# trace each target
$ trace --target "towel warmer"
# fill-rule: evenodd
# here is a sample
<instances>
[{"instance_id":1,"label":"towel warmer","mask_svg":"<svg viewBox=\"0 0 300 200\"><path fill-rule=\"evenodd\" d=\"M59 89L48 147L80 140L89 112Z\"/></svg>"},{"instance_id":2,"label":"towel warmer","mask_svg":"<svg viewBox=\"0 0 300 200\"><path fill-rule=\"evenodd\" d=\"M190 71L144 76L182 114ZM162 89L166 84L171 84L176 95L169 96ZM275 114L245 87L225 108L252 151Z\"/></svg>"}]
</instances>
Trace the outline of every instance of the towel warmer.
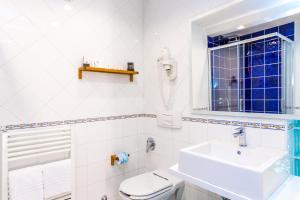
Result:
<instances>
[{"instance_id":1,"label":"towel warmer","mask_svg":"<svg viewBox=\"0 0 300 200\"><path fill-rule=\"evenodd\" d=\"M67 127L58 128L52 129L37 129L29 131L19 131L5 132L1 134L1 150L2 148L1 157L1 173L2 177L1 182L1 200L9 200L8 175L9 170L16 168L20 168L24 167L31 166L43 163L51 162L56 159L64 159L71 158L72 144L72 134L69 126ZM63 194L53 198L46 200L67 200L71 199L71 194L69 193L67 194Z\"/></svg>"}]
</instances>

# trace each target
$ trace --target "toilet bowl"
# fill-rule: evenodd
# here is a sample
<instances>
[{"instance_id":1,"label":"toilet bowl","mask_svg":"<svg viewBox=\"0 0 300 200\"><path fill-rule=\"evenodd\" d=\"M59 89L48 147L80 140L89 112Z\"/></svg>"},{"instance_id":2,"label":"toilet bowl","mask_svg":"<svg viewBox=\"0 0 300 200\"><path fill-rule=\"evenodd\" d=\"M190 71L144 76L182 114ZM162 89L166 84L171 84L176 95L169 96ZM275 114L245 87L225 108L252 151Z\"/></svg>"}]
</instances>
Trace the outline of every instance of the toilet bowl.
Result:
<instances>
[{"instance_id":1,"label":"toilet bowl","mask_svg":"<svg viewBox=\"0 0 300 200\"><path fill-rule=\"evenodd\" d=\"M184 186L184 182L181 180L169 174L165 171L161 170L157 170L155 171L146 173L124 180L121 184L119 188L119 193L121 200L181 200L183 192Z\"/></svg>"}]
</instances>

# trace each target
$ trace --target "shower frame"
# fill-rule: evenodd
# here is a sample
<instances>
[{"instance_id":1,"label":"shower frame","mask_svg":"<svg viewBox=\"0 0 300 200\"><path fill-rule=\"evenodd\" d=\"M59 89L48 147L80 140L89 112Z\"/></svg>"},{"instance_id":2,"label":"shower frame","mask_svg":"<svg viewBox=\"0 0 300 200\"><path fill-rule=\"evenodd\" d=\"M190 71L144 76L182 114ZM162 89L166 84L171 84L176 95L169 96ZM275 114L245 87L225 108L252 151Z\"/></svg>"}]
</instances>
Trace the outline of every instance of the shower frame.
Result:
<instances>
[{"instance_id":1,"label":"shower frame","mask_svg":"<svg viewBox=\"0 0 300 200\"><path fill-rule=\"evenodd\" d=\"M240 57L239 59L240 50L239 45L243 45L243 50L245 50L245 44L273 37L277 37L286 42L290 44L291 51L291 56L292 56L290 60L286 60L286 55L284 58L285 60L282 60L282 64L286 64L288 61L291 66L289 73L293 74L293 69L294 71L293 64L293 57L294 41L277 32L274 33L266 34L267 35L260 36L253 38L247 39L240 41L214 47L208 48L208 82L209 80L208 87L209 91L208 99L209 105L209 109L211 112L213 107L212 90L212 66L211 55L212 51L237 46L237 66L240 67ZM292 75L291 74L290 81L292 89L290 91L292 97L293 97L294 91L294 76ZM239 97L238 101L238 108L239 112L245 112L245 92L244 95L243 104L244 106L243 111L240 111L240 106L241 102ZM291 111L287 113L288 112L283 112L280 114L292 114L293 110L293 98L290 103L290 105ZM283 70L282 73L282 77L281 83L285 82L286 77L285 70ZM286 92L281 93L284 97L284 103L286 103ZM284 49L288 48L287 47L286 43L283 43ZM245 63L244 58L243 60L243 68ZM240 96L240 89L238 89L238 92ZM243 76L245 76L244 69L243 71ZM226 112L231 111L227 108L228 110L224 112ZM245 88L245 84L243 84L244 90ZM281 87L285 89L286 91L286 87ZM282 52L284 52L283 50L282 48ZM240 85L239 82L238 85ZM240 80L239 78L238 81Z\"/></svg>"}]
</instances>

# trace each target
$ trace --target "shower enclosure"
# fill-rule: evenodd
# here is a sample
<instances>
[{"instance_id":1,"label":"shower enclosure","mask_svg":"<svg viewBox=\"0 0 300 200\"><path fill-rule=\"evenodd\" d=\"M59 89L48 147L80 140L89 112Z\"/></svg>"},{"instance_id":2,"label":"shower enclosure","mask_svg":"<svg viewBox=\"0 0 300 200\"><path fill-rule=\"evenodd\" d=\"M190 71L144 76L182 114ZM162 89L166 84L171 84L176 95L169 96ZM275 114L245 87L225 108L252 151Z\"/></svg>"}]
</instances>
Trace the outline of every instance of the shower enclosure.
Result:
<instances>
[{"instance_id":1,"label":"shower enclosure","mask_svg":"<svg viewBox=\"0 0 300 200\"><path fill-rule=\"evenodd\" d=\"M277 32L257 37L209 48L209 75L210 90L209 94L210 110L215 111L240 112L263 113L285 114L292 113L293 103L293 67L292 63L293 49L293 41Z\"/></svg>"}]
</instances>

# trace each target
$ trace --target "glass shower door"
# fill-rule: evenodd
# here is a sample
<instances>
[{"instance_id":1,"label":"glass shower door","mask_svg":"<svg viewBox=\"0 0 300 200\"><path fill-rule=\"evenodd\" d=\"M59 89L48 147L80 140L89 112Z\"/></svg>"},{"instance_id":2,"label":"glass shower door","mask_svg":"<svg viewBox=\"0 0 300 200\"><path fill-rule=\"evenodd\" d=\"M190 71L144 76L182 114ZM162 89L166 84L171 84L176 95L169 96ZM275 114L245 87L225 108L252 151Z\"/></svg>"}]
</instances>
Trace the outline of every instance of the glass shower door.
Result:
<instances>
[{"instance_id":1,"label":"glass shower door","mask_svg":"<svg viewBox=\"0 0 300 200\"><path fill-rule=\"evenodd\" d=\"M231 43L210 48L209 50L210 56L210 63L209 67L210 73L210 110L215 111L240 112L257 113L284 114L289 114L293 113L293 87L294 83L293 74L293 42L282 36L274 36L270 35L263 39L258 39L254 38L250 40L240 41L237 43Z\"/></svg>"},{"instance_id":2,"label":"glass shower door","mask_svg":"<svg viewBox=\"0 0 300 200\"><path fill-rule=\"evenodd\" d=\"M243 65L243 48L240 47L244 45L237 45L229 47L213 50L210 52L211 56L211 85L211 111L219 111L240 112L244 110L243 98L244 94L243 78L244 77L242 67L239 65Z\"/></svg>"},{"instance_id":3,"label":"glass shower door","mask_svg":"<svg viewBox=\"0 0 300 200\"><path fill-rule=\"evenodd\" d=\"M283 40L282 41L282 50L281 54L282 60L281 68L282 74L281 72L282 81L281 79L282 90L281 105L282 113L291 114L293 113L293 97L293 88L294 84L293 71L293 45Z\"/></svg>"}]
</instances>

